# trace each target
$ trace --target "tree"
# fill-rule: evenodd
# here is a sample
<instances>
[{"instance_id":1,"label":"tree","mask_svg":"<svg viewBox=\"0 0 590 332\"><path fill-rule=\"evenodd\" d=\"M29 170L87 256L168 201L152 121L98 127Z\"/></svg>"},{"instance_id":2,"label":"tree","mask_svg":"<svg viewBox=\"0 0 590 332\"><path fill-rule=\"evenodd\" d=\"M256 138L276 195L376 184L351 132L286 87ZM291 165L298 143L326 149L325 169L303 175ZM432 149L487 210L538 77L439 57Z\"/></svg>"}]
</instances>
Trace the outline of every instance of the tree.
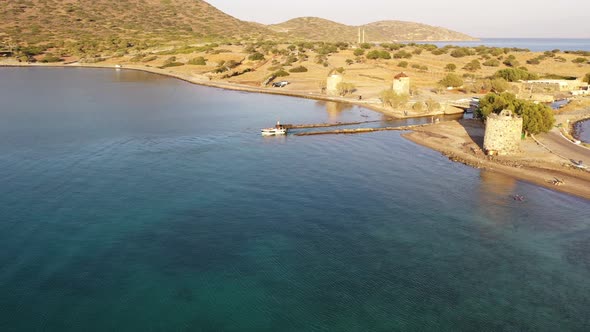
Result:
<instances>
[{"instance_id":1,"label":"tree","mask_svg":"<svg viewBox=\"0 0 590 332\"><path fill-rule=\"evenodd\" d=\"M500 94L491 93L487 95L480 100L479 106L475 113L476 118L484 119L493 113L499 113L505 109L511 110L523 118L523 131L532 134L537 134L543 132L548 132L553 126L555 122L553 111L550 107L544 104L535 104L535 102L518 99L511 93L505 92Z\"/></svg>"},{"instance_id":2,"label":"tree","mask_svg":"<svg viewBox=\"0 0 590 332\"><path fill-rule=\"evenodd\" d=\"M455 64L451 63L450 63L445 66L445 70L448 72L454 72L456 70L457 66Z\"/></svg>"},{"instance_id":3,"label":"tree","mask_svg":"<svg viewBox=\"0 0 590 332\"><path fill-rule=\"evenodd\" d=\"M468 70L466 71L474 72L481 69L481 65L479 61L476 59L474 59L463 67L463 69Z\"/></svg>"},{"instance_id":4,"label":"tree","mask_svg":"<svg viewBox=\"0 0 590 332\"><path fill-rule=\"evenodd\" d=\"M464 83L462 78L455 74L451 73L444 78L440 81L439 82L440 85L444 87L459 87L463 85Z\"/></svg>"},{"instance_id":5,"label":"tree","mask_svg":"<svg viewBox=\"0 0 590 332\"><path fill-rule=\"evenodd\" d=\"M409 95L403 94L399 94L395 92L392 90L383 90L380 95L382 102L384 105L388 105L393 108L396 109L401 107L405 105L409 100Z\"/></svg>"},{"instance_id":6,"label":"tree","mask_svg":"<svg viewBox=\"0 0 590 332\"><path fill-rule=\"evenodd\" d=\"M345 96L354 92L356 88L354 84L350 83L342 82L337 85L337 90L340 96Z\"/></svg>"}]
</instances>

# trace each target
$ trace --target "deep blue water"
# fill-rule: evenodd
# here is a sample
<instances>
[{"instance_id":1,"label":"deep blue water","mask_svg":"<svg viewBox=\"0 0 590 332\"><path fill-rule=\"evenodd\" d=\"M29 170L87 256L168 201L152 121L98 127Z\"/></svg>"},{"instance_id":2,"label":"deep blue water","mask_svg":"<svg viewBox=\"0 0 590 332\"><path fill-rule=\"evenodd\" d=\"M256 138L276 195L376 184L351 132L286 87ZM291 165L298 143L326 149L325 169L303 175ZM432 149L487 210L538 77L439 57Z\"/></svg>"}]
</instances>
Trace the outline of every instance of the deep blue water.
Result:
<instances>
[{"instance_id":1,"label":"deep blue water","mask_svg":"<svg viewBox=\"0 0 590 332\"><path fill-rule=\"evenodd\" d=\"M431 43L441 47L448 45L454 45L468 47L475 47L481 45L492 47L499 47L503 48L507 47L512 48L522 48L537 52L550 51L556 49L563 51L578 51L576 50L590 51L590 39L566 39L544 38L483 38L479 41L459 42L439 42Z\"/></svg>"},{"instance_id":2,"label":"deep blue water","mask_svg":"<svg viewBox=\"0 0 590 332\"><path fill-rule=\"evenodd\" d=\"M361 109L297 99L211 89L141 72L104 70L31 68L27 69L0 69L0 244L0 331L440 331L588 331L590 325L590 202L448 161L438 153L406 141L396 131L363 135L262 138L258 129L280 121L295 123L376 119L380 116ZM524 203L509 198L513 193L526 196Z\"/></svg>"}]
</instances>

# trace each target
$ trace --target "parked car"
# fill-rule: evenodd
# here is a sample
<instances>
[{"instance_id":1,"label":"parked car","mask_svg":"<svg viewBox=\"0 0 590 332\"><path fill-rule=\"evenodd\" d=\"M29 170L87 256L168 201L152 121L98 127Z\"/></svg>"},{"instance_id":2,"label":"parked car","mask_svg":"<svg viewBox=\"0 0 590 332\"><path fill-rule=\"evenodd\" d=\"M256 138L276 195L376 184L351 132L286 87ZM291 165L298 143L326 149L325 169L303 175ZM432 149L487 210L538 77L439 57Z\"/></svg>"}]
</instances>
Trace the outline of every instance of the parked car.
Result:
<instances>
[{"instance_id":1,"label":"parked car","mask_svg":"<svg viewBox=\"0 0 590 332\"><path fill-rule=\"evenodd\" d=\"M276 82L272 83L272 86L275 87L282 88L288 85L290 83L287 81L279 81L281 82Z\"/></svg>"}]
</instances>

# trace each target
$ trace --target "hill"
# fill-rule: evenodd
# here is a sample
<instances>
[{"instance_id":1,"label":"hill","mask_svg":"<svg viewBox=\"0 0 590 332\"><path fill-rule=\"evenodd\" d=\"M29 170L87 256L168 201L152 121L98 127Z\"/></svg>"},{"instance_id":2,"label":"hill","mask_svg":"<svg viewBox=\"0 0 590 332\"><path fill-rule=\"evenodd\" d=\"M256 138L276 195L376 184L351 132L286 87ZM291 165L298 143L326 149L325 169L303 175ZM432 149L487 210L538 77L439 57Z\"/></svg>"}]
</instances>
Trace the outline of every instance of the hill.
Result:
<instances>
[{"instance_id":1,"label":"hill","mask_svg":"<svg viewBox=\"0 0 590 332\"><path fill-rule=\"evenodd\" d=\"M443 28L418 23L399 21L382 21L360 26L350 26L319 18L311 17L304 17L290 20L286 22L268 26L274 31L292 38L305 40L335 42L339 41L350 42L358 41L358 32L359 28L365 28L366 42L418 41L453 41L474 40L474 38L464 34Z\"/></svg>"},{"instance_id":2,"label":"hill","mask_svg":"<svg viewBox=\"0 0 590 332\"><path fill-rule=\"evenodd\" d=\"M65 54L78 54L95 55L143 50L150 47L166 45L170 43L248 40L269 40L277 41L296 40L333 42L338 41L352 42L357 40L358 28L318 18L298 18L279 24L267 26L256 23L242 21L221 11L202 0L13 0L0 2L0 43L26 45L41 45L36 49L27 50L31 54L38 54L50 46L65 50ZM365 25L367 41L468 40L470 36L444 29L416 23L393 21L384 21Z\"/></svg>"},{"instance_id":3,"label":"hill","mask_svg":"<svg viewBox=\"0 0 590 332\"><path fill-rule=\"evenodd\" d=\"M236 39L264 37L273 34L266 27L253 23L245 22L226 14L205 2L200 0L30 0L0 1L0 38L10 37L14 41L26 42L32 44L48 41L63 41L100 40L113 37L145 41L161 41L191 39Z\"/></svg>"}]
</instances>

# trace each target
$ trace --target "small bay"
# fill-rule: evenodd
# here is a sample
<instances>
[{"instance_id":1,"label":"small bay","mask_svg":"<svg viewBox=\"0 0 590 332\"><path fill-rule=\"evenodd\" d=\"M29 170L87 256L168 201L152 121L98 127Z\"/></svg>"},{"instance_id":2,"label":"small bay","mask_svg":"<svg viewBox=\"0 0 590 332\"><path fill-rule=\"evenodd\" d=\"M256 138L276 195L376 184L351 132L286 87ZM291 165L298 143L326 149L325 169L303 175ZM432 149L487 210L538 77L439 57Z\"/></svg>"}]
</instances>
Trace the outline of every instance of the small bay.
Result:
<instances>
[{"instance_id":1,"label":"small bay","mask_svg":"<svg viewBox=\"0 0 590 332\"><path fill-rule=\"evenodd\" d=\"M590 202L449 161L440 154L407 141L397 131L352 136L260 137L260 129L276 122L293 123L343 122L381 120L383 116L357 107L292 98L213 89L143 72L90 69L0 68L0 244L0 331L396 331L434 330L449 331L584 331L590 328ZM524 203L510 198L516 194L526 197Z\"/></svg>"}]
</instances>

